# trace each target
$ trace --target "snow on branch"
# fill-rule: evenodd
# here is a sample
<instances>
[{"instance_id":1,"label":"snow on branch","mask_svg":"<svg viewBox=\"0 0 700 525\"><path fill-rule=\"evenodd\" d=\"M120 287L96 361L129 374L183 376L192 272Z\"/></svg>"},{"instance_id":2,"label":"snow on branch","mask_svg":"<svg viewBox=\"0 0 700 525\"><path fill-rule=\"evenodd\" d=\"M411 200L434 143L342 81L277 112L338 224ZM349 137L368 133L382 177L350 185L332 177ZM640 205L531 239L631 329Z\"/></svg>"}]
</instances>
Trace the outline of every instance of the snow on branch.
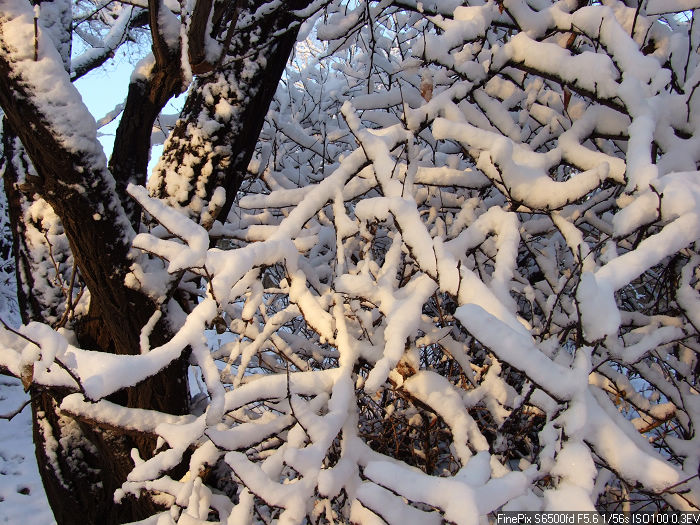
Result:
<instances>
[{"instance_id":1,"label":"snow on branch","mask_svg":"<svg viewBox=\"0 0 700 525\"><path fill-rule=\"evenodd\" d=\"M103 424L158 436L152 457L134 457L134 468L117 495L155 493L169 503L168 513L152 518L181 523L401 522L474 524L497 510L700 509L699 440L700 171L697 32L690 20L662 18L658 2L636 9L620 1L595 3L506 0L501 2L328 2L328 16L312 41L289 65L262 132L238 203L208 229L189 211L133 185L128 190L154 221L133 240L135 266L153 269L151 284L181 278L179 290L159 301L175 329L172 339L137 356L101 357L42 332L42 351L29 351L8 337L1 363L18 374L22 363L34 362L36 384L70 380L50 359L55 354L69 367L84 389L63 399L63 410ZM160 370L185 355L197 384L190 415L169 416L116 406L103 398ZM177 480L168 474L181 464L188 472ZM673 9L695 8L693 2L675 1ZM182 181L163 167L162 179Z\"/></svg>"}]
</instances>

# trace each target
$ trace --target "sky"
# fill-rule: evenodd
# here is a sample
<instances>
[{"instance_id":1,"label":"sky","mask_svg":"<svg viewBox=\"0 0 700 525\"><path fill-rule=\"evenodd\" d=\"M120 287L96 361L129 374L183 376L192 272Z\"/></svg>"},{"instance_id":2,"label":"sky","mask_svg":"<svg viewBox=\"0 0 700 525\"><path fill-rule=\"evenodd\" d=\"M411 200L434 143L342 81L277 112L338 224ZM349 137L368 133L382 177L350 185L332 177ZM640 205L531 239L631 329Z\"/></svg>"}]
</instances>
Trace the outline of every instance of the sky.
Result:
<instances>
[{"instance_id":1,"label":"sky","mask_svg":"<svg viewBox=\"0 0 700 525\"><path fill-rule=\"evenodd\" d=\"M142 55L138 55L128 50L119 50L114 58L109 60L103 67L96 69L77 80L74 84L80 92L86 105L97 121L115 109L117 105L125 101L128 90L129 79L135 65ZM111 122L98 130L98 137L103 146L108 159L112 150L116 131L119 121L119 116ZM184 94L179 97L170 101L162 111L167 114L177 114L184 103ZM153 147L148 170L149 174L155 165L162 151L162 145L157 145Z\"/></svg>"}]
</instances>

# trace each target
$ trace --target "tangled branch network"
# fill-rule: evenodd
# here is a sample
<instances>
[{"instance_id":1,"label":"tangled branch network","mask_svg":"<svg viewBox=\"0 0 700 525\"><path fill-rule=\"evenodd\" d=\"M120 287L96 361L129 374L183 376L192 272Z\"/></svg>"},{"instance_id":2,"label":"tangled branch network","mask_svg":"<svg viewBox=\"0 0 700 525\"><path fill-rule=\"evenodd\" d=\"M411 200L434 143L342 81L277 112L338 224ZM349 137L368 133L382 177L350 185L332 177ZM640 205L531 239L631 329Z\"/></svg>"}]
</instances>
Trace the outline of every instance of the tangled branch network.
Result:
<instances>
[{"instance_id":1,"label":"tangled branch network","mask_svg":"<svg viewBox=\"0 0 700 525\"><path fill-rule=\"evenodd\" d=\"M206 230L187 213L133 185L129 191L153 220L153 229L136 236L133 286L149 287L177 275L191 308L174 297L163 297L157 316L166 315L178 332L166 345L148 349L147 326L141 356L112 356L80 349L46 326L28 326L42 350L4 334L11 370L33 361L35 382L66 385L75 391L61 402L62 411L116 427L160 437L152 458L139 458L117 497L151 494L167 507L152 523L317 523L474 523L498 509L519 510L697 510L700 505L699 283L700 275L700 107L699 28L683 0L651 0L633 8L620 1L589 2L536 0L406 2L333 3L285 75L262 133L244 193L227 218ZM201 387L190 415L177 416L116 406L103 398L162 369L186 351ZM185 460L189 473L177 480L167 473ZM165 184L178 185L178 172L164 173Z\"/></svg>"}]
</instances>

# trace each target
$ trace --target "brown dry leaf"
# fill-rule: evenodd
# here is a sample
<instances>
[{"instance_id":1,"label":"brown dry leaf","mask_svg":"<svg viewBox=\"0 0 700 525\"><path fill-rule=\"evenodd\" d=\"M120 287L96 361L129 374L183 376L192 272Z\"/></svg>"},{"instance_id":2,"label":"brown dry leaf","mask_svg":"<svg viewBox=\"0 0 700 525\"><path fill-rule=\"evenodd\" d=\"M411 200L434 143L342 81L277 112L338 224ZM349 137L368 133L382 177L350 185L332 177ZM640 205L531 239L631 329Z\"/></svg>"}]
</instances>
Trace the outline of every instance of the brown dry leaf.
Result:
<instances>
[{"instance_id":1,"label":"brown dry leaf","mask_svg":"<svg viewBox=\"0 0 700 525\"><path fill-rule=\"evenodd\" d=\"M22 368L21 373L21 379L25 392L28 391L33 381L34 367L34 363L25 364Z\"/></svg>"},{"instance_id":2,"label":"brown dry leaf","mask_svg":"<svg viewBox=\"0 0 700 525\"><path fill-rule=\"evenodd\" d=\"M420 89L422 97L428 102L431 100L433 93L434 85L431 77L427 75L424 75L421 81L420 85Z\"/></svg>"},{"instance_id":3,"label":"brown dry leaf","mask_svg":"<svg viewBox=\"0 0 700 525\"><path fill-rule=\"evenodd\" d=\"M213 324L215 329L216 329L217 334L223 334L228 329L227 325L225 321L221 316L217 316L217 317L213 319L212 324Z\"/></svg>"},{"instance_id":4,"label":"brown dry leaf","mask_svg":"<svg viewBox=\"0 0 700 525\"><path fill-rule=\"evenodd\" d=\"M416 371L413 366L412 366L403 359L397 364L396 368L397 372L402 376L404 380L411 376L415 375Z\"/></svg>"},{"instance_id":5,"label":"brown dry leaf","mask_svg":"<svg viewBox=\"0 0 700 525\"><path fill-rule=\"evenodd\" d=\"M565 45L566 50L567 49L571 49L572 46L576 38L576 34L575 33L571 33Z\"/></svg>"}]
</instances>

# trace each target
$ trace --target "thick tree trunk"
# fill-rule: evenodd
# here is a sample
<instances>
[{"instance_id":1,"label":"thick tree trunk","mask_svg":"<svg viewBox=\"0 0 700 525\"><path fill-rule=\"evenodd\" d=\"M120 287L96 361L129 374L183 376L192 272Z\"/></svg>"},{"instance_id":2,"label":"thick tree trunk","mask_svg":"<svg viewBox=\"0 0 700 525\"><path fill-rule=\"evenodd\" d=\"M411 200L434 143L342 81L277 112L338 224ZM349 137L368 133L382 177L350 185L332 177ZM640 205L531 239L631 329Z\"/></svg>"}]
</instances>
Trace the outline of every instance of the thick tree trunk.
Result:
<instances>
[{"instance_id":1,"label":"thick tree trunk","mask_svg":"<svg viewBox=\"0 0 700 525\"><path fill-rule=\"evenodd\" d=\"M37 462L49 502L58 524L121 523L147 517L158 509L148 498L136 499L131 496L118 505L113 500L114 491L121 487L133 465L131 450L135 447L147 458L154 450L155 440L145 436L132 436L109 429L96 428L59 412L58 407L66 391L51 390L34 386L31 391ZM36 188L25 175L32 171L30 162L16 138L9 123L5 123L3 136L4 154L4 181L12 227L20 310L24 322L38 321L55 326L64 312L55 301L62 294L51 275L45 275L45 268L54 264L43 259L35 246L28 245L28 236L36 241L43 234L35 225L26 223L26 210L37 197ZM114 396L115 400L132 407L151 408L175 414L186 413L188 406L186 363L181 360L153 378ZM82 347L112 352L118 350L107 329L104 315L95 301L91 303L90 314L76 320L72 326ZM157 344L164 342L168 336L160 326L159 335ZM61 259L67 256L58 252L59 247L55 246L54 257Z\"/></svg>"},{"instance_id":2,"label":"thick tree trunk","mask_svg":"<svg viewBox=\"0 0 700 525\"><path fill-rule=\"evenodd\" d=\"M309 0L286 1L284 7L253 22L249 22L261 1L252 1L239 1L243 6L237 19L254 24L239 31L232 36L229 49L220 67L198 78L187 100L180 119L169 137L160 163L148 185L152 193L177 207L189 208L190 217L208 227L217 215L225 220L247 171L268 109L297 37L299 21L292 12L308 6ZM226 189L225 203L213 210L214 216L207 216L206 211L210 200L217 188ZM202 127L192 126L192 122L215 123L218 127L202 142ZM256 34L255 47L251 48L250 34ZM220 108L231 108L228 112Z\"/></svg>"},{"instance_id":3,"label":"thick tree trunk","mask_svg":"<svg viewBox=\"0 0 700 525\"><path fill-rule=\"evenodd\" d=\"M157 511L158 507L148 498L125 497L120 503L114 503L113 494L121 485L134 464L129 452L139 444L131 437L123 433L91 426L60 413L54 393L38 392L32 388L32 408L34 420L34 437L38 464L47 497L57 523L63 525L108 524L118 524L145 518Z\"/></svg>"},{"instance_id":4,"label":"thick tree trunk","mask_svg":"<svg viewBox=\"0 0 700 525\"><path fill-rule=\"evenodd\" d=\"M163 4L150 1L156 65L152 78L132 84L118 132L109 171L88 154L66 149L19 76L13 72L13 62L4 56L0 24L0 103L10 124L5 130L5 144L20 148L9 127L14 127L26 153L19 156L5 148L6 161L5 186L11 206L18 285L24 322L35 320L56 326L55 302L36 294L35 280L37 271L32 264L23 209L37 198L44 198L59 218L67 240L66 247L90 293L90 311L71 325L82 348L118 354L138 354L140 331L158 306L149 296L124 285L131 263L128 255L133 228L138 229L140 213L125 194L128 182L144 183L153 122L169 98L181 90L180 51L166 48L157 31L153 10ZM289 10L306 6L308 1L289 2L277 12L256 20L254 14L263 2L255 0L228 6L226 2L200 2L195 10L199 18L213 8L214 27L212 37L225 37L225 55L217 65L201 62L202 35L190 35L194 48L190 51L198 72L210 71L191 92L183 118L165 152L169 167L176 170L185 154L195 155L198 164L189 183L201 190L199 197L206 204L219 186L227 190L225 210L229 210L251 157L266 113L295 41L297 22ZM151 436L134 436L118 430L97 427L62 414L58 408L66 392L33 385L34 432L38 463L48 498L59 524L88 523L113 524L142 519L158 510L149 497L129 498L116 505L112 497L133 467L131 452L135 447L144 459L152 455L156 442ZM189 409L186 355L152 378L112 395L110 399L126 406L182 414ZM223 98L235 109L236 117L222 123L221 132L211 137L204 149L216 155L203 155L189 140L187 129L198 121L200 114L215 115L214 106ZM249 43L245 32L256 32L260 59L253 76L242 75L244 66L250 63ZM151 333L151 347L164 343L172 335L164 320ZM233 86L216 98L214 104L206 100L203 92L219 81ZM241 13L247 24L235 37L228 27ZM207 161L216 173L202 185L198 180ZM26 158L26 165L12 165L11 158ZM171 198L164 186L157 191L162 198Z\"/></svg>"}]
</instances>

